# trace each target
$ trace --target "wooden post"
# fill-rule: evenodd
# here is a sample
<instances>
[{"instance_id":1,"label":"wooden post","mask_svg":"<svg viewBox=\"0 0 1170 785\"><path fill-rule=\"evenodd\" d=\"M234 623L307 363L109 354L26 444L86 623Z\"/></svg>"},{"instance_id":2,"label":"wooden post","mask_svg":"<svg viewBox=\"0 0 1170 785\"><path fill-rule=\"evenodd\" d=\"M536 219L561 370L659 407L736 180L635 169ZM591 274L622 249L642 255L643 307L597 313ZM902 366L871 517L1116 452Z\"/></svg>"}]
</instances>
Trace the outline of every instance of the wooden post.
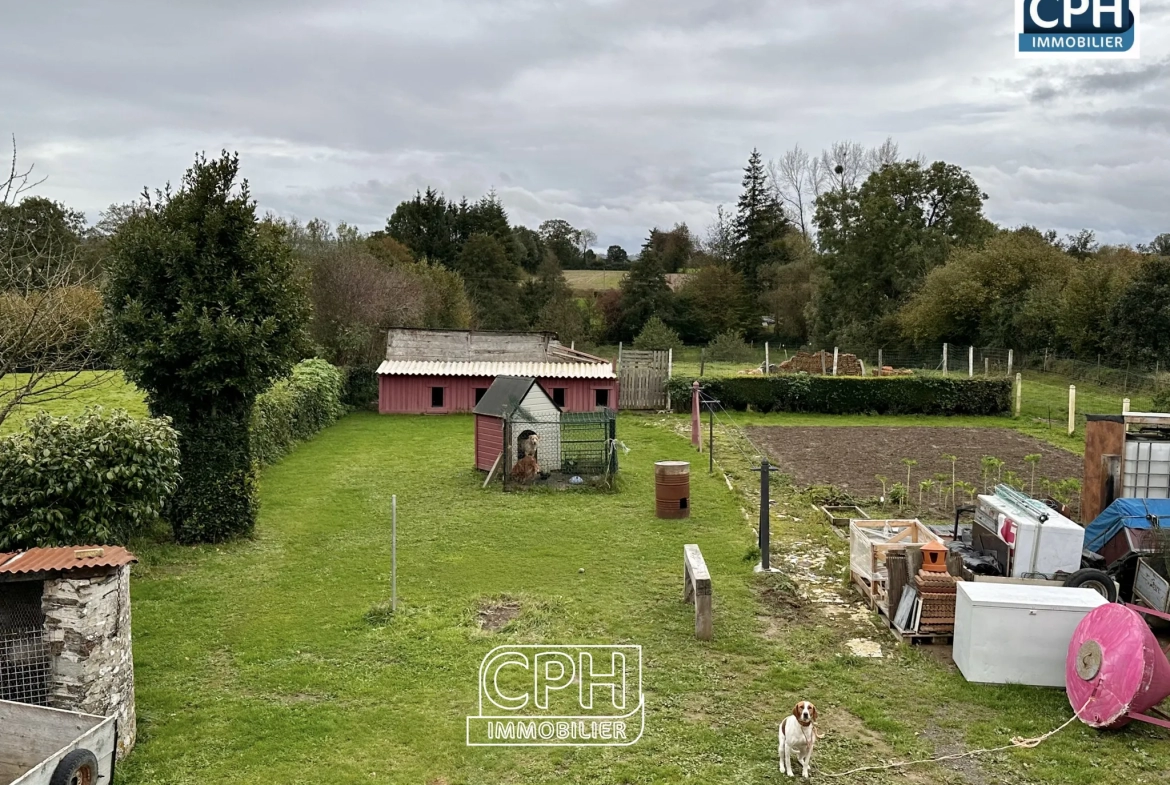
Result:
<instances>
[{"instance_id":1,"label":"wooden post","mask_svg":"<svg viewBox=\"0 0 1170 785\"><path fill-rule=\"evenodd\" d=\"M672 412L672 405L669 382L672 377L673 361L673 348L668 348L668 352L666 396L666 409L668 412Z\"/></svg>"},{"instance_id":2,"label":"wooden post","mask_svg":"<svg viewBox=\"0 0 1170 785\"><path fill-rule=\"evenodd\" d=\"M1122 413L1127 415L1130 411L1131 402L1128 397L1123 399L1122 406Z\"/></svg>"},{"instance_id":3,"label":"wooden post","mask_svg":"<svg viewBox=\"0 0 1170 785\"><path fill-rule=\"evenodd\" d=\"M770 351L769 342L765 342L765 351L764 366L763 371L765 375L770 374Z\"/></svg>"},{"instance_id":4,"label":"wooden post","mask_svg":"<svg viewBox=\"0 0 1170 785\"><path fill-rule=\"evenodd\" d=\"M989 363L989 358L985 356L985 376L990 376Z\"/></svg>"},{"instance_id":5,"label":"wooden post","mask_svg":"<svg viewBox=\"0 0 1170 785\"><path fill-rule=\"evenodd\" d=\"M574 340L572 341L571 342L571 351L575 351L575 340Z\"/></svg>"},{"instance_id":6,"label":"wooden post","mask_svg":"<svg viewBox=\"0 0 1170 785\"><path fill-rule=\"evenodd\" d=\"M1021 414L1022 398L1022 374L1018 373L1017 372L1015 380L1015 417L1019 418Z\"/></svg>"},{"instance_id":7,"label":"wooden post","mask_svg":"<svg viewBox=\"0 0 1170 785\"><path fill-rule=\"evenodd\" d=\"M704 376L705 368L705 347L700 349L700 377Z\"/></svg>"},{"instance_id":8,"label":"wooden post","mask_svg":"<svg viewBox=\"0 0 1170 785\"><path fill-rule=\"evenodd\" d=\"M392 495L392 569L391 573L392 593L392 612L396 612L396 540L397 514L396 495Z\"/></svg>"},{"instance_id":9,"label":"wooden post","mask_svg":"<svg viewBox=\"0 0 1170 785\"><path fill-rule=\"evenodd\" d=\"M1076 389L1075 385L1070 385L1069 392L1068 431L1068 435L1071 436L1075 433L1075 414L1076 410L1075 406L1076 402Z\"/></svg>"},{"instance_id":10,"label":"wooden post","mask_svg":"<svg viewBox=\"0 0 1170 785\"><path fill-rule=\"evenodd\" d=\"M618 368L614 369L620 373L623 344L619 340L619 348L617 362L617 367Z\"/></svg>"},{"instance_id":11,"label":"wooden post","mask_svg":"<svg viewBox=\"0 0 1170 785\"><path fill-rule=\"evenodd\" d=\"M1010 349L1008 350L1007 371L1009 378L1012 373L1013 368L1014 354L1014 350Z\"/></svg>"},{"instance_id":12,"label":"wooden post","mask_svg":"<svg viewBox=\"0 0 1170 785\"><path fill-rule=\"evenodd\" d=\"M700 409L700 386L697 380L692 384L692 434L691 441L693 446L701 453L701 432Z\"/></svg>"},{"instance_id":13,"label":"wooden post","mask_svg":"<svg viewBox=\"0 0 1170 785\"><path fill-rule=\"evenodd\" d=\"M697 544L685 544L684 549L684 581L683 602L693 602L695 606L695 637L701 640L709 640L713 637L712 598L712 586L710 574Z\"/></svg>"},{"instance_id":14,"label":"wooden post","mask_svg":"<svg viewBox=\"0 0 1170 785\"><path fill-rule=\"evenodd\" d=\"M943 375L946 376L948 372L948 344L944 342L943 346L942 365Z\"/></svg>"},{"instance_id":15,"label":"wooden post","mask_svg":"<svg viewBox=\"0 0 1170 785\"><path fill-rule=\"evenodd\" d=\"M838 376L838 348L834 346L833 359L833 376Z\"/></svg>"},{"instance_id":16,"label":"wooden post","mask_svg":"<svg viewBox=\"0 0 1170 785\"><path fill-rule=\"evenodd\" d=\"M883 351L880 347L878 351L877 374L878 376L882 376L884 367L883 360Z\"/></svg>"},{"instance_id":17,"label":"wooden post","mask_svg":"<svg viewBox=\"0 0 1170 785\"><path fill-rule=\"evenodd\" d=\"M974 347L970 345L969 350L969 378L973 378L974 372Z\"/></svg>"},{"instance_id":18,"label":"wooden post","mask_svg":"<svg viewBox=\"0 0 1170 785\"><path fill-rule=\"evenodd\" d=\"M827 375L826 361L825 357L825 353L822 349L819 353L821 362L822 370L822 375Z\"/></svg>"}]
</instances>

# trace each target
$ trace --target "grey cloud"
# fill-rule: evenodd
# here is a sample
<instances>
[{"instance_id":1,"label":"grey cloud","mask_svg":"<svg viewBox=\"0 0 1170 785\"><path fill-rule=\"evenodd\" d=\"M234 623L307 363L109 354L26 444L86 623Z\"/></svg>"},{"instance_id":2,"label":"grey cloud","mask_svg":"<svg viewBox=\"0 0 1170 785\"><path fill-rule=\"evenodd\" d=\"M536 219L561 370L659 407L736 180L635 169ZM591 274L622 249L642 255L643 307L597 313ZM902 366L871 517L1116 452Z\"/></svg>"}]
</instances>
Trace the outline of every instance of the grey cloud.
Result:
<instances>
[{"instance_id":1,"label":"grey cloud","mask_svg":"<svg viewBox=\"0 0 1170 785\"><path fill-rule=\"evenodd\" d=\"M878 3L855 0L594 0L570 3L527 0L409 2L268 0L167 3L9 3L0 58L0 131L13 131L50 180L41 190L90 212L180 176L196 150L238 149L261 208L378 228L398 201L429 185L473 198L495 187L515 220L532 225L557 216L597 230L600 244L638 245L652 226L685 221L701 231L719 203L735 202L744 161L753 146L772 157L797 143L814 150L845 137L872 145L893 134L905 153L952 161L973 170L992 197L988 212L1005 223L1098 225L1135 242L1164 220L1141 205L1168 203L1166 187L1142 172L1158 172L1167 129L1156 108L1166 104L1166 60L1041 66L1011 58L1010 7L978 0L941 4L924 0ZM1147 53L1164 52L1169 36L1150 24L1142 41ZM1122 193L1111 180L1125 172L1141 199Z\"/></svg>"}]
</instances>

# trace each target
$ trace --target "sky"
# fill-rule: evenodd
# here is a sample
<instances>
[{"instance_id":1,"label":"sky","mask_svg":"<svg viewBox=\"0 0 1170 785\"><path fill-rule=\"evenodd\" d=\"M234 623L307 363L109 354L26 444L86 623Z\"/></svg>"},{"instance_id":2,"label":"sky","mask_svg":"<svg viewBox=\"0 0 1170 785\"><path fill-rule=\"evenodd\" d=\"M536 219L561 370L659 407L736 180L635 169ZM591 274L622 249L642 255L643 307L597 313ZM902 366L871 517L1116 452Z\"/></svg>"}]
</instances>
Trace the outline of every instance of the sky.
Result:
<instances>
[{"instance_id":1,"label":"sky","mask_svg":"<svg viewBox=\"0 0 1170 785\"><path fill-rule=\"evenodd\" d=\"M35 2L0 0L0 133L16 135L20 160L46 179L37 192L85 211L93 221L106 206L180 179L198 151L237 150L260 210L380 229L398 202L429 186L474 200L494 187L515 224L562 218L596 232L600 249L617 242L633 252L652 228L684 222L701 235L721 204L733 206L750 150L776 159L795 144L814 152L844 139L872 146L891 136L904 154L955 163L970 171L987 195L986 215L1002 225L1032 224L1066 233L1089 227L1106 243L1145 243L1170 225L1170 0L1147 0L1142 10L1142 59L1135 61L1040 62L1013 58L1013 4L1008 0L806 0L701 2L697 0L399 0L307 2L303 0L124 0Z\"/></svg>"}]
</instances>

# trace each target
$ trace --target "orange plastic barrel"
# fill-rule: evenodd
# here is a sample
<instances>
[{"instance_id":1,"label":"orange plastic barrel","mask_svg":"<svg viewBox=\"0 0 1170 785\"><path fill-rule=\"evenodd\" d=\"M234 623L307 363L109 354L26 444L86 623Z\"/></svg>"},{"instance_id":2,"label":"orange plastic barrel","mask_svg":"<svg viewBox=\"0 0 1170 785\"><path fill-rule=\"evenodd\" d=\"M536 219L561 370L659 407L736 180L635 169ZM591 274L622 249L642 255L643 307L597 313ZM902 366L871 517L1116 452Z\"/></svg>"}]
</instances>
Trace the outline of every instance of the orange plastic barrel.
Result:
<instances>
[{"instance_id":1,"label":"orange plastic barrel","mask_svg":"<svg viewBox=\"0 0 1170 785\"><path fill-rule=\"evenodd\" d=\"M657 517L664 519L680 519L689 517L690 511L689 497L690 485L690 462L674 461L660 461L655 463L655 496Z\"/></svg>"}]
</instances>

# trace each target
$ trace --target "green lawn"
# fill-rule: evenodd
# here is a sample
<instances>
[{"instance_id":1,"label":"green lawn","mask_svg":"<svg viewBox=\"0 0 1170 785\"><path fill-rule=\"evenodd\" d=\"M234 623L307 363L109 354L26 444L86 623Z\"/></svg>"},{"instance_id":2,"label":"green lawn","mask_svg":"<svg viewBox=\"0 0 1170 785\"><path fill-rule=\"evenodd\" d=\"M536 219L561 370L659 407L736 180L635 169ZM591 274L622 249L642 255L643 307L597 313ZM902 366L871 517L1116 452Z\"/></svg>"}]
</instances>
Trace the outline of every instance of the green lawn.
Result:
<instances>
[{"instance_id":1,"label":"green lawn","mask_svg":"<svg viewBox=\"0 0 1170 785\"><path fill-rule=\"evenodd\" d=\"M776 783L776 725L799 698L818 703L824 732L813 767L825 773L898 758L1003 744L1010 735L1036 736L1061 724L1070 713L1062 691L969 685L948 665L918 650L898 646L865 615L799 599L816 581L832 596L846 599L844 546L796 493L784 493L777 503L773 559L785 573L755 576L745 556L753 542L750 480L731 491L676 431L686 422L678 417L621 416L618 436L628 447L619 493L505 493L480 488L481 476L472 470L470 417L393 417L355 413L262 474L260 523L255 540L194 549L142 544L133 584L139 746L118 773L123 783ZM646 735L633 747L618 749L467 748L464 717L475 710L477 667L491 647L512 642L641 644L645 653ZM904 774L858 775L841 782L948 782L1077 783L1161 781L1170 764L1166 736L1143 727L1105 735L1076 724L1035 750L989 756L955 769L929 766ZM714 577L716 638L709 644L693 640L693 610L681 602L681 545L699 543ZM691 520L662 522L653 517L653 461L693 457ZM399 614L387 619L390 494L399 497ZM479 604L505 595L519 602L521 614L497 633L485 632L475 622ZM844 648L851 637L880 641L888 657L860 660ZM732 477L749 476L728 459Z\"/></svg>"},{"instance_id":2,"label":"green lawn","mask_svg":"<svg viewBox=\"0 0 1170 785\"><path fill-rule=\"evenodd\" d=\"M143 393L127 381L119 371L107 372L86 372L76 377L71 384L62 389L68 397L61 397L53 393L54 400L35 403L19 407L0 425L0 433L10 432L18 428L21 422L42 409L57 416L81 413L88 406L101 405L107 408L122 408L137 416L145 416L147 412ZM0 384L10 384L23 382L19 374L0 380Z\"/></svg>"}]
</instances>

